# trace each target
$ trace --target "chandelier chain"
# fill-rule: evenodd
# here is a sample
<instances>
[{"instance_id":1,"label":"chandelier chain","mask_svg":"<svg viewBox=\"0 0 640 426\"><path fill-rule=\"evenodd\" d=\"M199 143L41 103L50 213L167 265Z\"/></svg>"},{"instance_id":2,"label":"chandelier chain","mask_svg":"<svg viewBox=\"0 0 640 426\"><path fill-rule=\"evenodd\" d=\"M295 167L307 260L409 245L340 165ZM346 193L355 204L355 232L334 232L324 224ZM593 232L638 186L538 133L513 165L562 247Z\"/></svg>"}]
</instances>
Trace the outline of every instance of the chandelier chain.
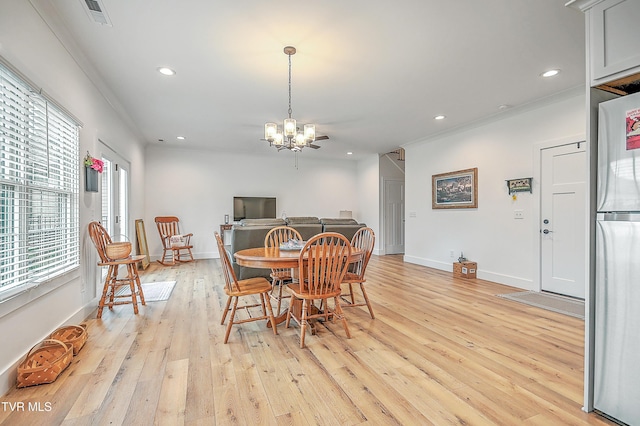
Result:
<instances>
[{"instance_id":1,"label":"chandelier chain","mask_svg":"<svg viewBox=\"0 0 640 426\"><path fill-rule=\"evenodd\" d=\"M292 76L291 67L291 55L288 55L289 70L288 87L288 96L289 94L288 103L289 106L288 111L288 116L290 119L292 115L291 98L291 91L292 93L291 84L291 74Z\"/></svg>"}]
</instances>

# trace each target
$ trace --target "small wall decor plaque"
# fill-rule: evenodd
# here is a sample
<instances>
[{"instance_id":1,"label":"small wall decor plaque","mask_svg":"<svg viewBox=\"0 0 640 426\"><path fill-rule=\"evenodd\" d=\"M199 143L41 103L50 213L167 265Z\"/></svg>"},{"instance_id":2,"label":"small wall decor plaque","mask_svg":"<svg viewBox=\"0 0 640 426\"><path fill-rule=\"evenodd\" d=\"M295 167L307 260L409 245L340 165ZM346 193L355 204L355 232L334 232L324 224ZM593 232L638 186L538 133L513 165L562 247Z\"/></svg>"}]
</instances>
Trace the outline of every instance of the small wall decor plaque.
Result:
<instances>
[{"instance_id":1,"label":"small wall decor plaque","mask_svg":"<svg viewBox=\"0 0 640 426\"><path fill-rule=\"evenodd\" d=\"M522 178L516 179L506 180L508 189L510 195L517 192L528 192L532 193L532 176L527 178Z\"/></svg>"}]
</instances>

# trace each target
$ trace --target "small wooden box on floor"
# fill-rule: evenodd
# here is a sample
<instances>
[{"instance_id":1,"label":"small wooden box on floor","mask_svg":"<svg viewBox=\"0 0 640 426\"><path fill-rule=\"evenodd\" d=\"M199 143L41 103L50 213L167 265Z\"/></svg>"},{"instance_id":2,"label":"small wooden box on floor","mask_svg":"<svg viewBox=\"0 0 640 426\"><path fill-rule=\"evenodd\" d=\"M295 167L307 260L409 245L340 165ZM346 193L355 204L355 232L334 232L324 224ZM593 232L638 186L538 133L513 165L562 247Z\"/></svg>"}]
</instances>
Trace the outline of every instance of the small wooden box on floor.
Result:
<instances>
[{"instance_id":1,"label":"small wooden box on floor","mask_svg":"<svg viewBox=\"0 0 640 426\"><path fill-rule=\"evenodd\" d=\"M471 278L476 279L477 263L475 262L464 261L466 262L457 262L453 263L453 274L454 278Z\"/></svg>"}]
</instances>

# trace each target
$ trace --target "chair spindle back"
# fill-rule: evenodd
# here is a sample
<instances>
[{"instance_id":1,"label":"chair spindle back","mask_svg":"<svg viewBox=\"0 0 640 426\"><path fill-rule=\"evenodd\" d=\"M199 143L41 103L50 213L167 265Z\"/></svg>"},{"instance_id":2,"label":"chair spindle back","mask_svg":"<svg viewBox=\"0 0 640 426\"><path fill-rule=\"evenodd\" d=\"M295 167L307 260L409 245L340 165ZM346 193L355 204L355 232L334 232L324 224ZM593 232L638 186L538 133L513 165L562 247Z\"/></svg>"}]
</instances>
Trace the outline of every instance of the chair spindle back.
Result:
<instances>
[{"instance_id":1,"label":"chair spindle back","mask_svg":"<svg viewBox=\"0 0 640 426\"><path fill-rule=\"evenodd\" d=\"M340 233L327 232L319 234L309 239L300 253L299 264L300 271L304 271L304 280L301 284L301 292L308 295L319 296L336 292L340 292L340 284L348 268L351 251L350 241Z\"/></svg>"}]
</instances>

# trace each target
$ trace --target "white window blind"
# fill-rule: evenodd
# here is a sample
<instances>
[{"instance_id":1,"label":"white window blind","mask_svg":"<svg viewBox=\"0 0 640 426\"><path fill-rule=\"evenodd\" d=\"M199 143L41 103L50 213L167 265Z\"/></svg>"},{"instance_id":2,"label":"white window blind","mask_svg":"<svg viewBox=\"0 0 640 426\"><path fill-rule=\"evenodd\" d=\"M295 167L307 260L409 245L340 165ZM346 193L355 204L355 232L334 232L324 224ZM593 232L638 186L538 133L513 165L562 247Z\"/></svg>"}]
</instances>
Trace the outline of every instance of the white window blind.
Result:
<instances>
[{"instance_id":1,"label":"white window blind","mask_svg":"<svg viewBox=\"0 0 640 426\"><path fill-rule=\"evenodd\" d=\"M79 265L79 128L76 122L50 102L16 74L0 63L0 301L54 278Z\"/></svg>"}]
</instances>

